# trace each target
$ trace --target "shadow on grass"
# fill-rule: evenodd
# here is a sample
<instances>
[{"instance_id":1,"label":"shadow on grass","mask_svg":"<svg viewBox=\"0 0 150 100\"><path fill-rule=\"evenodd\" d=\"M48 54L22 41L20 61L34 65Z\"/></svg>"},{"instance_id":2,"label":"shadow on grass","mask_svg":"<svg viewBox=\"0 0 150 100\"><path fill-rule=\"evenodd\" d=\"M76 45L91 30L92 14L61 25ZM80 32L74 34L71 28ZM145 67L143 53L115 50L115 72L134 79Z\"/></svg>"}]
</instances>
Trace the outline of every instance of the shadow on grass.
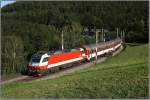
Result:
<instances>
[{"instance_id":1,"label":"shadow on grass","mask_svg":"<svg viewBox=\"0 0 150 100\"><path fill-rule=\"evenodd\" d=\"M143 43L126 43L126 45L130 46L130 47L143 45Z\"/></svg>"},{"instance_id":2,"label":"shadow on grass","mask_svg":"<svg viewBox=\"0 0 150 100\"><path fill-rule=\"evenodd\" d=\"M116 69L129 68L138 67L145 64L144 61L143 63L130 64L128 65L118 66L112 67L114 66L111 67L103 68L91 70L89 70L81 73L88 73L94 71L100 71L109 70Z\"/></svg>"},{"instance_id":3,"label":"shadow on grass","mask_svg":"<svg viewBox=\"0 0 150 100\"><path fill-rule=\"evenodd\" d=\"M127 46L124 42L123 47L123 48L121 52L125 51L125 50Z\"/></svg>"}]
</instances>

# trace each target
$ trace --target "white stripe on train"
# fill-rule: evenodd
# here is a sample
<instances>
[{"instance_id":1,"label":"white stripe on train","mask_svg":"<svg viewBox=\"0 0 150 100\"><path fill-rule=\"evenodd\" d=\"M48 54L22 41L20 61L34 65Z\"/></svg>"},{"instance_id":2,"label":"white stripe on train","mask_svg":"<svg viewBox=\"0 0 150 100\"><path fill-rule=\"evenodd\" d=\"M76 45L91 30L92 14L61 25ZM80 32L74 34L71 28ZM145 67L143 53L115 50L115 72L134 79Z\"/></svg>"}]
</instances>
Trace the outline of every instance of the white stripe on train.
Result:
<instances>
[{"instance_id":1,"label":"white stripe on train","mask_svg":"<svg viewBox=\"0 0 150 100\"><path fill-rule=\"evenodd\" d=\"M77 58L65 61L53 64L49 64L48 67L49 68L61 65L66 64L73 62L78 61L83 59L83 57L78 57L80 58Z\"/></svg>"},{"instance_id":2,"label":"white stripe on train","mask_svg":"<svg viewBox=\"0 0 150 100\"><path fill-rule=\"evenodd\" d=\"M65 61L53 64L49 64L48 67L49 68L62 65L65 64L66 64L77 61L82 60L83 60L83 57L78 57L80 58L77 58ZM122 45L120 44L116 45L114 48L110 48L96 53L98 54L96 55L101 55L105 53L110 51L111 50L112 51L119 47L120 46ZM93 53L90 58L97 56L95 55L97 54Z\"/></svg>"},{"instance_id":3,"label":"white stripe on train","mask_svg":"<svg viewBox=\"0 0 150 100\"><path fill-rule=\"evenodd\" d=\"M82 60L83 60L83 57L78 57L80 58L77 58L65 61L53 64L49 64L48 67L49 68L61 65L66 64L77 61ZM98 52L97 51L97 55L100 55L105 53L106 52L111 51L109 50L114 50L115 47L115 49L121 45L121 44L118 45L113 48L111 48ZM91 58L96 56L96 54L94 53L90 56L93 56Z\"/></svg>"}]
</instances>

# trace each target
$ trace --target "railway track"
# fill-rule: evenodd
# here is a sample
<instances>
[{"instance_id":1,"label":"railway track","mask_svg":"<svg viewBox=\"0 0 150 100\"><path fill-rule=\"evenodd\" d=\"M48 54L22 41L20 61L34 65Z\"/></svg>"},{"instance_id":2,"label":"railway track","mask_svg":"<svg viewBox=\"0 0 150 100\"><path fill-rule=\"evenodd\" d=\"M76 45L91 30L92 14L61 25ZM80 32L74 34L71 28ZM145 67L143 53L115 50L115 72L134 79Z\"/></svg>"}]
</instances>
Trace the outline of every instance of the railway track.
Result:
<instances>
[{"instance_id":1,"label":"railway track","mask_svg":"<svg viewBox=\"0 0 150 100\"><path fill-rule=\"evenodd\" d=\"M0 83L1 84L3 84L13 82L15 81L20 82L29 82L33 81L46 80L55 78L59 77L63 75L67 75L74 72L79 70L84 69L91 66L105 61L108 57L101 57L96 61L92 60L91 62L77 63L70 67L62 69L56 72L48 74L48 75L40 77L28 76L23 76L9 80L4 81ZM122 45L121 48L120 48L116 51L114 52L112 56L114 56L121 52L123 49Z\"/></svg>"},{"instance_id":2,"label":"railway track","mask_svg":"<svg viewBox=\"0 0 150 100\"><path fill-rule=\"evenodd\" d=\"M48 79L50 78L48 77L54 77L55 75L55 77L60 75L61 74L68 72L67 73L70 71L72 72L71 69L75 70L76 69L83 66L83 65L87 65L90 63L87 62L85 63L77 63L69 67L65 68L62 69L52 73L50 73L47 75L39 77L29 76L20 80L17 81L23 82L27 82L39 79L45 79L43 80ZM58 75L57 76L57 74L58 74Z\"/></svg>"}]
</instances>

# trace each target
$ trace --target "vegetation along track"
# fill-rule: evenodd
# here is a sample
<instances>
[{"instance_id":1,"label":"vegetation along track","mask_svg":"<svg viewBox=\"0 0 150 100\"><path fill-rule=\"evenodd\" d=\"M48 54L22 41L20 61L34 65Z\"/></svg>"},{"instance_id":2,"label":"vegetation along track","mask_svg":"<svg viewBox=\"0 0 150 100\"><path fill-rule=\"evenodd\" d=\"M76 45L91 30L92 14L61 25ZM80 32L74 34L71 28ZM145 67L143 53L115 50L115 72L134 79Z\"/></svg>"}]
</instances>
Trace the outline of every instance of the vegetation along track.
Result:
<instances>
[{"instance_id":1,"label":"vegetation along track","mask_svg":"<svg viewBox=\"0 0 150 100\"><path fill-rule=\"evenodd\" d=\"M62 69L56 72L48 74L48 75L40 77L26 76L21 76L17 78L12 79L1 82L1 84L3 84L15 81L25 82L29 82L35 80L39 81L36 79L43 80L52 79L57 77L61 77L60 76L69 74L82 69L92 66L94 64L103 62L109 57L102 57L100 58L96 61L92 60L91 62L79 63L74 64L72 67L67 67L69 68ZM123 50L123 47L121 47L121 48L114 52L112 56L114 56L119 53Z\"/></svg>"}]
</instances>

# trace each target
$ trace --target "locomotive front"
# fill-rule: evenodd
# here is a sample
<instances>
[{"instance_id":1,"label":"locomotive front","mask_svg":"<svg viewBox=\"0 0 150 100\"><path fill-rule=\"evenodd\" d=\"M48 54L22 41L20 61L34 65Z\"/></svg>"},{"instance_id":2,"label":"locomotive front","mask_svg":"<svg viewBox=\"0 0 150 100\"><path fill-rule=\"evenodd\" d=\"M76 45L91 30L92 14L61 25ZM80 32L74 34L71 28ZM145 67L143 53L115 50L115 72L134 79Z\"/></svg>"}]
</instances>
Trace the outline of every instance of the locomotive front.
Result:
<instances>
[{"instance_id":1,"label":"locomotive front","mask_svg":"<svg viewBox=\"0 0 150 100\"><path fill-rule=\"evenodd\" d=\"M33 55L32 56L28 65L28 70L29 74L36 76L41 76L42 75L41 72L42 71L47 69L48 63L48 57L47 53L42 53L44 52L40 53L42 52L38 53Z\"/></svg>"}]
</instances>

